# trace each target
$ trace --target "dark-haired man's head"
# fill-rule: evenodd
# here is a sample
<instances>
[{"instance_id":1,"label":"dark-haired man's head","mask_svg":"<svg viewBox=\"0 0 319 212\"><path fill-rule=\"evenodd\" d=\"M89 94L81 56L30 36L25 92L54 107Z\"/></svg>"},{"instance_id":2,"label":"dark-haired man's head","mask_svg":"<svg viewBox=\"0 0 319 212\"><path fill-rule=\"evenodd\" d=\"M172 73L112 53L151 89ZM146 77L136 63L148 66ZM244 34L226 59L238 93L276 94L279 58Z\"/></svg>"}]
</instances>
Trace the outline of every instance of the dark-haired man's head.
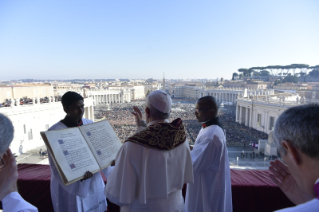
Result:
<instances>
[{"instance_id":1,"label":"dark-haired man's head","mask_svg":"<svg viewBox=\"0 0 319 212\"><path fill-rule=\"evenodd\" d=\"M205 96L200 98L199 98L195 105L195 115L198 122L205 122L209 120L213 119L217 116L218 108L217 104L214 97L210 96Z\"/></svg>"},{"instance_id":2,"label":"dark-haired man's head","mask_svg":"<svg viewBox=\"0 0 319 212\"><path fill-rule=\"evenodd\" d=\"M82 96L76 92L68 91L62 96L62 100L61 100L64 110L70 118L76 122L82 119L82 117L84 113L84 100Z\"/></svg>"}]
</instances>

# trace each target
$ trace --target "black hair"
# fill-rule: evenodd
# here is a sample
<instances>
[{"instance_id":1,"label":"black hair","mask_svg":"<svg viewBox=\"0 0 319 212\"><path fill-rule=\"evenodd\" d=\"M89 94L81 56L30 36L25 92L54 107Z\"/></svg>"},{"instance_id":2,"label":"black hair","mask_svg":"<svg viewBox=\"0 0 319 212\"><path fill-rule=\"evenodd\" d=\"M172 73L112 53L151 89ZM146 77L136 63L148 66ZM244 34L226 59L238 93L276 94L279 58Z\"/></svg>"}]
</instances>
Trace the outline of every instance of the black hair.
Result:
<instances>
[{"instance_id":1,"label":"black hair","mask_svg":"<svg viewBox=\"0 0 319 212\"><path fill-rule=\"evenodd\" d=\"M80 100L84 100L82 96L79 94L75 92L70 91L66 92L62 97L62 100L61 101L64 108L67 108L74 103Z\"/></svg>"},{"instance_id":2,"label":"black hair","mask_svg":"<svg viewBox=\"0 0 319 212\"><path fill-rule=\"evenodd\" d=\"M211 108L215 110L215 117L217 114L218 110L218 106L216 101L214 97L210 96L206 96L199 98L198 101L201 101L210 108Z\"/></svg>"}]
</instances>

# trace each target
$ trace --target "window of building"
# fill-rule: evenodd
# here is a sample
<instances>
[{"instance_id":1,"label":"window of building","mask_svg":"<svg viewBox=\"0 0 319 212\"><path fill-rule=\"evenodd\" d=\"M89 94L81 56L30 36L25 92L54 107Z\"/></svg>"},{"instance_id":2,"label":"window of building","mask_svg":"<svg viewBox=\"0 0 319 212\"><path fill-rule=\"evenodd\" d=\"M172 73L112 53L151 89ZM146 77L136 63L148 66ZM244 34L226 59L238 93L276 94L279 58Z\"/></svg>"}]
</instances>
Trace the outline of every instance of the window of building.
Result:
<instances>
[{"instance_id":1,"label":"window of building","mask_svg":"<svg viewBox=\"0 0 319 212\"><path fill-rule=\"evenodd\" d=\"M24 131L24 134L26 134L26 125L24 123L23 127Z\"/></svg>"},{"instance_id":2,"label":"window of building","mask_svg":"<svg viewBox=\"0 0 319 212\"><path fill-rule=\"evenodd\" d=\"M30 129L30 131L28 133L28 140L33 140L33 136L32 129Z\"/></svg>"},{"instance_id":3,"label":"window of building","mask_svg":"<svg viewBox=\"0 0 319 212\"><path fill-rule=\"evenodd\" d=\"M260 126L261 126L261 114L257 114L257 125Z\"/></svg>"},{"instance_id":4,"label":"window of building","mask_svg":"<svg viewBox=\"0 0 319 212\"><path fill-rule=\"evenodd\" d=\"M269 128L269 130L272 130L274 126L275 118L274 117L270 117Z\"/></svg>"}]
</instances>

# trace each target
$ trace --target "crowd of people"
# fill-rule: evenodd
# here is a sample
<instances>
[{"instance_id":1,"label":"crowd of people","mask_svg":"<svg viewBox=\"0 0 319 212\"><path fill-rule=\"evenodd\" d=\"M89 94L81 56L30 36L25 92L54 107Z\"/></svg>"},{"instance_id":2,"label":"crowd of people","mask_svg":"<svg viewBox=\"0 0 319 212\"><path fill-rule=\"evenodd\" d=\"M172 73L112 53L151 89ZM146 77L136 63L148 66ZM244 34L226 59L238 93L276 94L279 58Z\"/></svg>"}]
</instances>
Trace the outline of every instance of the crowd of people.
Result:
<instances>
[{"instance_id":1,"label":"crowd of people","mask_svg":"<svg viewBox=\"0 0 319 212\"><path fill-rule=\"evenodd\" d=\"M144 102L133 102L135 103L112 104L110 109L105 106L98 106L95 110L95 117L98 119L107 119L113 127L119 138L123 142L135 133L136 129L134 117L131 113L132 111L133 105L137 105L144 114L145 106ZM236 111L236 106L226 105L224 107L219 109L219 119L225 131L228 145L233 145L237 143L257 143L259 139L267 139L268 135L265 133L239 123L235 121ZM173 120L180 117L183 121L187 132L187 139L193 144L201 128L201 124L195 119L194 110L195 101L174 100L171 113L170 120Z\"/></svg>"},{"instance_id":2,"label":"crowd of people","mask_svg":"<svg viewBox=\"0 0 319 212\"><path fill-rule=\"evenodd\" d=\"M23 105L36 104L38 103L38 100L36 99L33 100L32 98L24 97L22 98L20 98L19 101L20 102L19 105ZM13 105L18 106L14 99L12 103L12 99L6 99L4 102L0 103L0 107L9 107ZM49 103L49 97L43 97L45 98L40 98L39 100L41 104L44 103ZM55 96L53 100L52 98L52 101L61 101L61 96Z\"/></svg>"}]
</instances>

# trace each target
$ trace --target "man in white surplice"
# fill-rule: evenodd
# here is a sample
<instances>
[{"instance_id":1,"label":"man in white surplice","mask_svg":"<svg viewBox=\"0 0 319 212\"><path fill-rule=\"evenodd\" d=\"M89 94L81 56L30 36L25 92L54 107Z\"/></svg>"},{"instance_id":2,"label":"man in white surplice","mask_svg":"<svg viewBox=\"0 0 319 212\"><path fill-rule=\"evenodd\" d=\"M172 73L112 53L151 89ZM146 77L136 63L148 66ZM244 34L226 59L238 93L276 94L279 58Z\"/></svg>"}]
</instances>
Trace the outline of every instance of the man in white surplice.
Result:
<instances>
[{"instance_id":1,"label":"man in white surplice","mask_svg":"<svg viewBox=\"0 0 319 212\"><path fill-rule=\"evenodd\" d=\"M210 96L205 96L198 100L195 106L195 115L198 121L203 123L200 131L195 142L195 144L191 153L194 175L194 184L187 184L187 188L185 206L187 212L232 212L232 205L231 186L229 162L225 136L217 117L218 107L214 98Z\"/></svg>"},{"instance_id":2,"label":"man in white surplice","mask_svg":"<svg viewBox=\"0 0 319 212\"><path fill-rule=\"evenodd\" d=\"M84 212L88 211L93 212L103 212L107 210L107 205L104 193L104 189L105 185L100 172L93 174L89 172L84 173L84 179L71 184L67 186L65 186L49 153L49 159L51 171L51 196L54 209L55 212ZM82 118L84 113L84 104L83 97L77 93L69 91L62 96L62 103L64 110L67 114L64 119L52 126L49 130L55 130L64 129L70 127L75 127L91 123L94 121ZM108 176L110 168L102 169L103 175Z\"/></svg>"},{"instance_id":3,"label":"man in white surplice","mask_svg":"<svg viewBox=\"0 0 319 212\"><path fill-rule=\"evenodd\" d=\"M158 90L150 93L147 97L145 110L147 127L141 126L142 112L136 107L134 107L134 113L138 129L137 133L126 141L122 146L117 155L114 168L108 179L108 182L105 189L105 194L108 199L121 207L121 212L151 211L152 212L177 212L184 211L184 201L182 195L182 190L184 183L193 183L193 173L189 145L181 119L177 119L170 123L167 120L170 114L172 101L169 95L162 91Z\"/></svg>"}]
</instances>

